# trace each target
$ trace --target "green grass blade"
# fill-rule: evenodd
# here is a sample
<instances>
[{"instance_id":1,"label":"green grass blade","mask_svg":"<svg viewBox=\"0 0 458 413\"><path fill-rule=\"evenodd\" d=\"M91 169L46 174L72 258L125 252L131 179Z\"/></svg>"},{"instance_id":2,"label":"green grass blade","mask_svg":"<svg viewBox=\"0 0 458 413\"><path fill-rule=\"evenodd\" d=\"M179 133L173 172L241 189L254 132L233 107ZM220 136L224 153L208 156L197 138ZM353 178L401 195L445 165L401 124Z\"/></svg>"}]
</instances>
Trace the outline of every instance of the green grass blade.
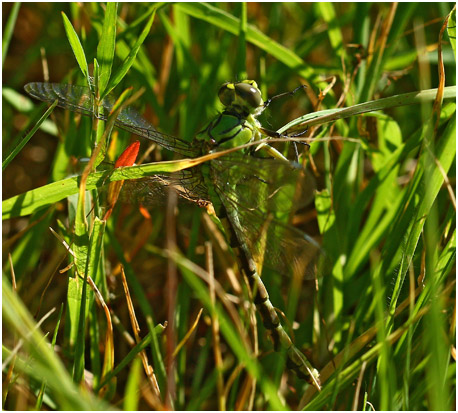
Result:
<instances>
[{"instance_id":1,"label":"green grass blade","mask_svg":"<svg viewBox=\"0 0 458 413\"><path fill-rule=\"evenodd\" d=\"M57 99L38 120L32 129L17 145L13 150L2 163L2 172L9 164L15 157L23 148L35 133L42 124L49 116L57 105ZM34 121L31 122L34 123Z\"/></svg>"},{"instance_id":2,"label":"green grass blade","mask_svg":"<svg viewBox=\"0 0 458 413\"><path fill-rule=\"evenodd\" d=\"M140 393L139 389L141 384L142 372L142 366L140 358L135 358L130 369L125 392L124 396L123 409L125 411L137 411L140 409L138 407L139 403Z\"/></svg>"},{"instance_id":3,"label":"green grass blade","mask_svg":"<svg viewBox=\"0 0 458 413\"><path fill-rule=\"evenodd\" d=\"M247 24L247 6L246 2L240 3L241 12L239 32L238 37L238 48L236 56L236 67L235 71L237 79L247 79L246 60L246 46Z\"/></svg>"},{"instance_id":4,"label":"green grass blade","mask_svg":"<svg viewBox=\"0 0 458 413\"><path fill-rule=\"evenodd\" d=\"M3 34L2 45L2 67L3 67L8 51L9 46L16 22L20 7L21 3L19 2L15 2L12 7L12 9L7 21L5 27Z\"/></svg>"},{"instance_id":5,"label":"green grass blade","mask_svg":"<svg viewBox=\"0 0 458 413\"><path fill-rule=\"evenodd\" d=\"M188 285L192 288L199 299L211 313L216 312L220 325L221 332L232 349L237 356L240 362L244 364L251 375L259 380L260 385L267 396L271 407L275 410L282 410L286 407L277 395L277 390L273 383L268 379L260 380L261 376L261 372L258 364L254 358L250 355L242 342L240 337L236 334L234 327L225 314L216 306L212 302L208 289L197 275L192 270L196 265L190 262L183 256L177 253L170 253L170 257L174 260L180 269L184 279Z\"/></svg>"},{"instance_id":6,"label":"green grass blade","mask_svg":"<svg viewBox=\"0 0 458 413\"><path fill-rule=\"evenodd\" d=\"M429 102L433 102L437 93L437 89L429 89L421 91L392 96L351 106L341 109L329 109L308 114L298 118L281 127L278 131L280 133L284 132L299 124L303 127L309 127L339 120L365 113L396 107ZM444 99L456 99L456 86L444 87Z\"/></svg>"},{"instance_id":7,"label":"green grass blade","mask_svg":"<svg viewBox=\"0 0 458 413\"><path fill-rule=\"evenodd\" d=\"M2 219L8 219L17 216L24 216L44 207L49 206L65 198L78 192L81 176L77 176L46 185L8 199L2 202ZM131 179L138 179L161 173L169 173L178 171L191 166L190 161L186 160L182 161L167 161L155 163L115 169L111 171L96 172L89 175L86 185L86 190L96 189L115 181Z\"/></svg>"},{"instance_id":8,"label":"green grass blade","mask_svg":"<svg viewBox=\"0 0 458 413\"><path fill-rule=\"evenodd\" d=\"M62 16L65 29L67 37L76 59L84 77L85 77L90 88L92 87L92 82L90 81L89 72L87 61L83 48L78 36L71 23L67 16L62 11Z\"/></svg>"},{"instance_id":9,"label":"green grass blade","mask_svg":"<svg viewBox=\"0 0 458 413\"><path fill-rule=\"evenodd\" d=\"M303 60L292 51L264 34L255 27L248 25L247 27L246 40L273 56L290 68L295 70L300 75L307 79L311 82L318 81L317 75L311 67L306 64ZM239 35L240 24L240 20L230 14L207 3L179 3L177 6L190 15L205 21L221 28L235 35Z\"/></svg>"},{"instance_id":10,"label":"green grass blade","mask_svg":"<svg viewBox=\"0 0 458 413\"><path fill-rule=\"evenodd\" d=\"M327 2L318 2L317 6L322 16L329 26L327 31L331 45L336 53L336 55L342 58L345 56L344 40L340 29L338 25L339 24L339 20L334 7L333 3Z\"/></svg>"},{"instance_id":11,"label":"green grass blade","mask_svg":"<svg viewBox=\"0 0 458 413\"><path fill-rule=\"evenodd\" d=\"M114 377L115 377L134 360L139 353L147 348L151 344L152 338L152 334L160 335L166 328L159 323L154 329L154 333L148 333L139 343L135 345L123 359L113 368L111 372L107 373L103 381L99 384L95 390L96 392L112 379Z\"/></svg>"},{"instance_id":12,"label":"green grass blade","mask_svg":"<svg viewBox=\"0 0 458 413\"><path fill-rule=\"evenodd\" d=\"M377 43L377 47L374 51L374 55L368 68L366 78L359 97L359 101L366 101L374 97L378 81L381 77L385 61L392 55L396 45L396 39L405 28L409 21L409 17L413 12L416 6L414 3L408 4L402 4L398 5L393 3L389 5L389 9L385 12L383 25L380 29L379 40Z\"/></svg>"},{"instance_id":13,"label":"green grass blade","mask_svg":"<svg viewBox=\"0 0 458 413\"><path fill-rule=\"evenodd\" d=\"M399 273L394 289L392 299L390 306L392 315L401 291L401 287L406 273L415 251L425 223L425 217L428 216L439 191L443 184L444 180L441 169L448 171L454 161L456 152L456 145L455 141L456 133L456 122L453 117L449 122L438 144L435 155L438 163L442 166L440 170L435 163L426 162L430 155L427 149L423 152L421 159L421 163L417 170L410 189L411 194L406 194L410 200L408 208L405 208L405 212L399 215L400 219L394 224L399 228L407 228L406 232L399 233L394 231L387 239L387 256L385 256L384 264L385 272L393 265L392 261L395 256L397 250L396 246L404 245L403 253L406 257L407 261ZM425 196L424 187L420 182L424 179L425 167L426 166L431 169L429 182L427 183L428 189L427 196ZM414 200L417 196L421 202L416 206ZM407 242L403 241L407 238Z\"/></svg>"},{"instance_id":14,"label":"green grass blade","mask_svg":"<svg viewBox=\"0 0 458 413\"><path fill-rule=\"evenodd\" d=\"M105 90L101 95L101 99L102 99L115 88L128 72L134 61L140 48L149 32L155 17L156 9L153 9L150 17L129 54L110 80Z\"/></svg>"},{"instance_id":15,"label":"green grass blade","mask_svg":"<svg viewBox=\"0 0 458 413\"><path fill-rule=\"evenodd\" d=\"M62 303L59 313L53 335L51 343L51 348L54 349L56 342L62 316L64 308L64 306ZM37 399L36 406L36 410L41 410L43 400L43 396L46 388L46 383L44 380Z\"/></svg>"},{"instance_id":16,"label":"green grass blade","mask_svg":"<svg viewBox=\"0 0 458 413\"><path fill-rule=\"evenodd\" d=\"M52 391L60 410L107 410L107 405L101 400L95 399L90 393L80 390L72 381L64 365L52 349L47 340L40 331L32 317L16 293L12 289L8 281L3 276L2 283L2 313L5 324L19 337L23 339L23 348L32 356L21 362L21 358L16 358L16 366L22 371L26 372L39 381L46 380L47 384Z\"/></svg>"},{"instance_id":17,"label":"green grass blade","mask_svg":"<svg viewBox=\"0 0 458 413\"><path fill-rule=\"evenodd\" d=\"M449 16L449 18L447 26L447 31L449 38L449 40L453 50L455 59L456 61L456 6L451 12Z\"/></svg>"},{"instance_id":18,"label":"green grass blade","mask_svg":"<svg viewBox=\"0 0 458 413\"><path fill-rule=\"evenodd\" d=\"M97 60L100 66L99 75L99 91L102 96L109 81L111 73L115 49L116 32L117 10L118 3L114 2L108 2L100 40L97 50Z\"/></svg>"},{"instance_id":19,"label":"green grass blade","mask_svg":"<svg viewBox=\"0 0 458 413\"><path fill-rule=\"evenodd\" d=\"M87 282L87 277L90 277L94 281L97 277L96 273L99 268L102 252L103 238L105 227L105 222L96 217L94 221L90 238L88 245L84 242L75 241L74 251L76 256L77 263L81 269L84 263L84 281L81 279L69 279L69 282L79 284L76 288L82 295L74 311L79 311L78 320L78 333L75 347L74 370L74 378L75 382L80 382L83 376L85 363L86 323L89 308L94 306L94 294L89 288ZM87 240L87 232L83 230L86 228L77 222L75 224L75 233L80 240ZM82 233L78 234L77 230L79 224L82 227ZM78 274L83 275L83 274L80 269ZM82 303L86 303L85 307ZM110 351L107 347L106 351Z\"/></svg>"},{"instance_id":20,"label":"green grass blade","mask_svg":"<svg viewBox=\"0 0 458 413\"><path fill-rule=\"evenodd\" d=\"M88 234L81 229L82 224L77 221L75 228L76 241L74 246L76 274L75 278L69 278L68 293L69 307L69 317L71 324L71 334L70 338L74 345L74 355L72 379L77 383L82 383L84 378L85 360L85 346L86 336L85 332L86 322L86 317L88 313L88 309L94 298L93 294L88 290L87 273L86 269L89 263L88 246L89 242Z\"/></svg>"}]
</instances>

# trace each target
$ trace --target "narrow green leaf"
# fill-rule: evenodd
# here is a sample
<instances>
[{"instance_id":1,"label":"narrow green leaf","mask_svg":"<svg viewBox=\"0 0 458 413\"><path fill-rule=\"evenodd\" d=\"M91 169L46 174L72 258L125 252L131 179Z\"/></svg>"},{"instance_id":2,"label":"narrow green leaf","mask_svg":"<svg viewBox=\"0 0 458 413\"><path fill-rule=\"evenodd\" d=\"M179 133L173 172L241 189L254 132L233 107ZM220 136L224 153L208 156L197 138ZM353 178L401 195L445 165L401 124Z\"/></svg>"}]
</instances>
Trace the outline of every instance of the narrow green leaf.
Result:
<instances>
[{"instance_id":1,"label":"narrow green leaf","mask_svg":"<svg viewBox=\"0 0 458 413\"><path fill-rule=\"evenodd\" d=\"M87 61L82 45L77 34L72 25L70 21L67 17L64 12L62 12L63 22L67 37L76 59L81 70L88 83L89 87L91 87L91 83L89 73Z\"/></svg>"},{"instance_id":2,"label":"narrow green leaf","mask_svg":"<svg viewBox=\"0 0 458 413\"><path fill-rule=\"evenodd\" d=\"M2 44L2 68L8 52L9 45L14 29L18 14L21 2L14 2L11 12L6 23L3 35Z\"/></svg>"},{"instance_id":3,"label":"narrow green leaf","mask_svg":"<svg viewBox=\"0 0 458 413\"><path fill-rule=\"evenodd\" d=\"M152 9L151 16L137 40L137 41L131 50L129 54L110 80L105 90L101 96L101 100L102 99L115 88L124 77L132 65L140 48L149 32L155 17L156 9Z\"/></svg>"},{"instance_id":4,"label":"narrow green leaf","mask_svg":"<svg viewBox=\"0 0 458 413\"><path fill-rule=\"evenodd\" d=\"M152 334L160 335L165 329L164 325L159 324L154 327L154 332L149 332L140 342L136 344L122 360L113 368L111 372L107 373L102 382L98 386L95 390L96 392L117 375L134 360L141 351L146 349L150 344L152 340Z\"/></svg>"},{"instance_id":5,"label":"narrow green leaf","mask_svg":"<svg viewBox=\"0 0 458 413\"><path fill-rule=\"evenodd\" d=\"M335 217L334 213L332 209L332 199L329 191L325 189L325 190L317 192L315 196L315 205L317 213L317 219L321 235L327 231L327 229L333 226L335 221Z\"/></svg>"},{"instance_id":6,"label":"narrow green leaf","mask_svg":"<svg viewBox=\"0 0 458 413\"><path fill-rule=\"evenodd\" d=\"M174 260L181 271L184 281L192 288L199 299L210 313L216 313L220 324L221 332L232 349L240 361L244 364L251 375L259 380L261 376L261 371L257 362L249 353L245 347L240 337L236 334L235 329L225 313L217 306L213 304L208 290L201 279L193 271L197 266L179 253L170 253L170 258ZM259 383L265 393L268 397L269 403L274 410L281 410L285 408L283 403L277 395L277 390L273 383L264 376L264 380L260 380Z\"/></svg>"},{"instance_id":7,"label":"narrow green leaf","mask_svg":"<svg viewBox=\"0 0 458 413\"><path fill-rule=\"evenodd\" d=\"M240 18L240 22L238 38L238 48L236 56L236 74L238 79L247 79L246 60L246 45L247 23L247 5L245 1L239 4L241 9Z\"/></svg>"},{"instance_id":8,"label":"narrow green leaf","mask_svg":"<svg viewBox=\"0 0 458 413\"><path fill-rule=\"evenodd\" d=\"M88 273L87 268L90 262L89 249L89 236L87 232L87 225L85 217L85 204L79 196L75 224L75 241L73 248L75 255L76 276L73 278L69 278L68 293L68 298L74 300L72 330L77 333L72 337L75 341L75 350L73 364L73 380L77 383L81 383L84 377L85 361L85 351L86 333L85 335L86 318L89 306L95 297L88 289L87 277ZM69 305L69 312L72 310Z\"/></svg>"},{"instance_id":9,"label":"narrow green leaf","mask_svg":"<svg viewBox=\"0 0 458 413\"><path fill-rule=\"evenodd\" d=\"M310 113L304 116L298 118L290 122L278 130L280 133L290 129L294 126L301 124L301 127L318 125L338 120L365 113L396 107L428 102L433 102L437 93L437 89L428 89L389 97L359 104L344 108L331 109ZM456 98L456 86L444 87L444 99Z\"/></svg>"},{"instance_id":10,"label":"narrow green leaf","mask_svg":"<svg viewBox=\"0 0 458 413\"><path fill-rule=\"evenodd\" d=\"M338 24L338 20L333 3L329 2L319 2L316 4L320 11L321 15L328 25L327 31L331 45L338 57L343 57L345 53L344 43L342 33Z\"/></svg>"},{"instance_id":11,"label":"narrow green leaf","mask_svg":"<svg viewBox=\"0 0 458 413\"><path fill-rule=\"evenodd\" d=\"M140 358L135 358L130 369L127 381L126 388L124 396L123 409L125 411L137 411L140 396L140 392L138 390L141 384L142 374L142 364Z\"/></svg>"},{"instance_id":12,"label":"narrow green leaf","mask_svg":"<svg viewBox=\"0 0 458 413\"><path fill-rule=\"evenodd\" d=\"M393 316L405 277L411 263L425 224L425 219L429 214L435 199L444 181L443 171L447 172L455 159L456 147L456 121L453 117L449 122L437 146L436 151L437 162L441 165L441 169L433 162L426 162L430 157L429 149L425 149L422 154L417 168L408 192L404 198L408 200L399 212L399 219L392 224L397 228L405 230L391 232L387 239L384 257L384 273L388 272L390 267L399 264L395 260L398 249L402 248L402 266L398 270L398 275L393 290L390 306L390 320ZM424 183L425 165L430 169L427 190L425 190ZM431 132L432 128L425 128Z\"/></svg>"},{"instance_id":13,"label":"narrow green leaf","mask_svg":"<svg viewBox=\"0 0 458 413\"><path fill-rule=\"evenodd\" d=\"M69 178L40 187L8 199L2 202L2 218L7 219L17 216L22 216L27 215L38 209L51 205L69 196L78 192L81 176ZM89 175L86 185L87 190L99 188L111 182L129 179L136 179L160 173L176 172L190 166L192 166L187 159L182 161L169 161L121 168L111 171L105 171L93 173Z\"/></svg>"},{"instance_id":14,"label":"narrow green leaf","mask_svg":"<svg viewBox=\"0 0 458 413\"><path fill-rule=\"evenodd\" d=\"M102 400L98 400L89 392L80 390L72 381L64 365L49 344L48 340L44 337L32 316L4 276L2 278L2 314L5 325L19 337L23 340L22 350L27 351L30 356L25 360L21 357L16 358L15 367L39 381L46 380L47 384L52 391L57 404L60 410L107 410L108 405ZM5 352L5 347L3 347L3 360L8 356Z\"/></svg>"},{"instance_id":15,"label":"narrow green leaf","mask_svg":"<svg viewBox=\"0 0 458 413\"><path fill-rule=\"evenodd\" d=\"M455 60L456 62L456 6L451 12L449 16L449 18L447 26L447 30L449 38L450 43L452 47L454 54Z\"/></svg>"},{"instance_id":16,"label":"narrow green leaf","mask_svg":"<svg viewBox=\"0 0 458 413\"><path fill-rule=\"evenodd\" d=\"M99 91L102 95L110 79L111 72L115 49L116 31L117 9L118 3L114 2L108 2L105 15L102 31L102 35L97 50L97 59L100 65L99 78Z\"/></svg>"},{"instance_id":17,"label":"narrow green leaf","mask_svg":"<svg viewBox=\"0 0 458 413\"><path fill-rule=\"evenodd\" d=\"M61 306L54 331L51 343L51 349L55 350L54 349L56 342L60 324L64 308L64 304L61 304ZM36 407L36 410L41 410L43 400L43 396L46 388L46 382L44 379L41 387L40 390L35 407Z\"/></svg>"},{"instance_id":18,"label":"narrow green leaf","mask_svg":"<svg viewBox=\"0 0 458 413\"><path fill-rule=\"evenodd\" d=\"M58 103L56 99L51 105L48 109L40 118L29 133L21 140L13 150L2 163L2 172L9 164L15 157L23 148L35 133L42 124L49 116L52 112Z\"/></svg>"},{"instance_id":19,"label":"narrow green leaf","mask_svg":"<svg viewBox=\"0 0 458 413\"><path fill-rule=\"evenodd\" d=\"M254 26L248 25L247 27L246 40L273 56L290 68L294 69L297 73L312 82L319 81L318 76L311 67L304 62L300 57L290 50L264 34ZM206 3L194 3L188 2L186 3L178 3L177 6L187 13L192 16L208 22L225 30L235 35L239 35L240 23L240 19L237 18L224 11Z\"/></svg>"}]
</instances>

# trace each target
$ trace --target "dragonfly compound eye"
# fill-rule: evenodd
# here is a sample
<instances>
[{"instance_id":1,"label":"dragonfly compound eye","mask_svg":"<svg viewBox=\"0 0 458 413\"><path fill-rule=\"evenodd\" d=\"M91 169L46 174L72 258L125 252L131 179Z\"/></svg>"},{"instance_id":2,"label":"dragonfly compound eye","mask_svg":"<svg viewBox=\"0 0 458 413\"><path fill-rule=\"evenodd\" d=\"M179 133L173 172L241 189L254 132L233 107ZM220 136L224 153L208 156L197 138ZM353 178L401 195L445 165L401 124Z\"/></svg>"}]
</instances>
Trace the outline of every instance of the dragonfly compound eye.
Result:
<instances>
[{"instance_id":1,"label":"dragonfly compound eye","mask_svg":"<svg viewBox=\"0 0 458 413\"><path fill-rule=\"evenodd\" d=\"M229 106L234 102L235 96L234 84L228 82L223 84L219 90L218 95L219 98L221 102L224 106Z\"/></svg>"},{"instance_id":2,"label":"dragonfly compound eye","mask_svg":"<svg viewBox=\"0 0 458 413\"><path fill-rule=\"evenodd\" d=\"M246 102L248 107L255 109L262 105L263 103L260 90L256 87L253 81L254 85L250 83L241 82L235 84L235 91L240 98Z\"/></svg>"}]
</instances>

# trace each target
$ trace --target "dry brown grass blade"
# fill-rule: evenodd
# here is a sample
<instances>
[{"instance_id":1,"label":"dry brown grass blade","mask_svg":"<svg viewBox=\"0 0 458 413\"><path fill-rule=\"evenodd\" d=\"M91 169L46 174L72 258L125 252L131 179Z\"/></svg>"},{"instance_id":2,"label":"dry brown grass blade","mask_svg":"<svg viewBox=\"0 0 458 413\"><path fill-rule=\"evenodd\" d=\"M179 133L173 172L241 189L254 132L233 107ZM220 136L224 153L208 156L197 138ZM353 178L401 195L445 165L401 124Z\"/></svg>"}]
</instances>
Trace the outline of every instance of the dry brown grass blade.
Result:
<instances>
[{"instance_id":1,"label":"dry brown grass blade","mask_svg":"<svg viewBox=\"0 0 458 413\"><path fill-rule=\"evenodd\" d=\"M442 105L445 83L445 72L443 60L442 45L442 41L444 32L447 27L448 22L450 14L449 14L444 21L439 34L438 49L438 75L439 79L436 98L433 105L433 111L436 115L435 128L435 135L437 134L437 130L439 125L440 113Z\"/></svg>"},{"instance_id":2,"label":"dry brown grass blade","mask_svg":"<svg viewBox=\"0 0 458 413\"><path fill-rule=\"evenodd\" d=\"M238 279L233 269L233 259L231 263L229 258L230 254L228 245L223 235L218 228L209 215L210 214L203 214L202 218L206 232L211 238L213 243L216 247L216 251L218 258L222 265L225 269L226 275L236 295L240 295L242 293L242 289Z\"/></svg>"},{"instance_id":3,"label":"dry brown grass blade","mask_svg":"<svg viewBox=\"0 0 458 413\"><path fill-rule=\"evenodd\" d=\"M218 405L220 411L226 410L226 401L224 391L223 368L223 362L220 344L219 319L216 312L212 314L212 331L213 349L217 379ZM206 264L209 277L209 291L212 304L215 307L215 286L214 269L213 254L211 242L207 241L205 244L206 256Z\"/></svg>"},{"instance_id":4,"label":"dry brown grass blade","mask_svg":"<svg viewBox=\"0 0 458 413\"><path fill-rule=\"evenodd\" d=\"M191 335L193 333L199 322L203 311L202 307L199 311L193 324L178 345L177 345L173 354L173 358L177 358L176 357L181 349L186 343Z\"/></svg>"},{"instance_id":5,"label":"dry brown grass blade","mask_svg":"<svg viewBox=\"0 0 458 413\"><path fill-rule=\"evenodd\" d=\"M158 383L152 367L149 365L146 353L143 349L139 354L147 377L156 400L156 408L162 408L162 404L160 400L160 391ZM121 269L122 281L127 303L130 318L132 327L137 345L141 340L139 333L140 329L136 316L133 304L131 298L128 286L123 267Z\"/></svg>"},{"instance_id":6,"label":"dry brown grass blade","mask_svg":"<svg viewBox=\"0 0 458 413\"><path fill-rule=\"evenodd\" d=\"M105 345L104 360L102 370L102 382L107 374L112 371L114 366L114 350L113 331L113 327L111 319L111 315L107 305L106 304L101 293L90 276L88 276L87 279L90 286L94 292L97 299L97 301L102 308L107 322L107 329L105 337ZM108 389L109 383L100 390L103 395L104 389Z\"/></svg>"}]
</instances>

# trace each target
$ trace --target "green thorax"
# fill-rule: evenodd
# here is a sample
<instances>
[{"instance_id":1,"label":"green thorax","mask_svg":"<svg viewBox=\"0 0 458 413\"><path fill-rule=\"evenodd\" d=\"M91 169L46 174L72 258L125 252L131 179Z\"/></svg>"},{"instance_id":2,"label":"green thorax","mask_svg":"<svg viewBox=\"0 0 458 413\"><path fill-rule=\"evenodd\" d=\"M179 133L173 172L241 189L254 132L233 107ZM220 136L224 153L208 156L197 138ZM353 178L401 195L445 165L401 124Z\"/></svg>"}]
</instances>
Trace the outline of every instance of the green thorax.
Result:
<instances>
[{"instance_id":1,"label":"green thorax","mask_svg":"<svg viewBox=\"0 0 458 413\"><path fill-rule=\"evenodd\" d=\"M256 82L247 80L242 82L223 84L219 91L218 95L221 102L224 106L224 110L209 123L207 127L196 135L193 144L196 147L200 148L202 156L209 153L237 147L253 141L261 139L260 124L255 117L264 110L264 103L261 97L261 93L257 86ZM208 195L217 213L222 213L222 206L219 197L214 189L211 164L213 162L206 162L201 165L201 172L206 186L208 190ZM249 148L237 152L237 154L242 156L248 154ZM228 165L228 168L234 168L234 174L237 175L237 165Z\"/></svg>"},{"instance_id":2,"label":"green thorax","mask_svg":"<svg viewBox=\"0 0 458 413\"><path fill-rule=\"evenodd\" d=\"M202 154L236 147L261 138L260 125L255 117L261 113L264 108L264 103L259 90L255 81L249 80L240 82L223 84L218 94L221 102L225 107L224 111L211 121L208 126L195 137L194 145L202 148Z\"/></svg>"},{"instance_id":3,"label":"green thorax","mask_svg":"<svg viewBox=\"0 0 458 413\"><path fill-rule=\"evenodd\" d=\"M254 140L259 140L261 135L259 131L260 123L251 115L244 117L230 112L224 111L211 121L208 126L195 137L196 143L202 147L202 154L232 148L246 144Z\"/></svg>"}]
</instances>

